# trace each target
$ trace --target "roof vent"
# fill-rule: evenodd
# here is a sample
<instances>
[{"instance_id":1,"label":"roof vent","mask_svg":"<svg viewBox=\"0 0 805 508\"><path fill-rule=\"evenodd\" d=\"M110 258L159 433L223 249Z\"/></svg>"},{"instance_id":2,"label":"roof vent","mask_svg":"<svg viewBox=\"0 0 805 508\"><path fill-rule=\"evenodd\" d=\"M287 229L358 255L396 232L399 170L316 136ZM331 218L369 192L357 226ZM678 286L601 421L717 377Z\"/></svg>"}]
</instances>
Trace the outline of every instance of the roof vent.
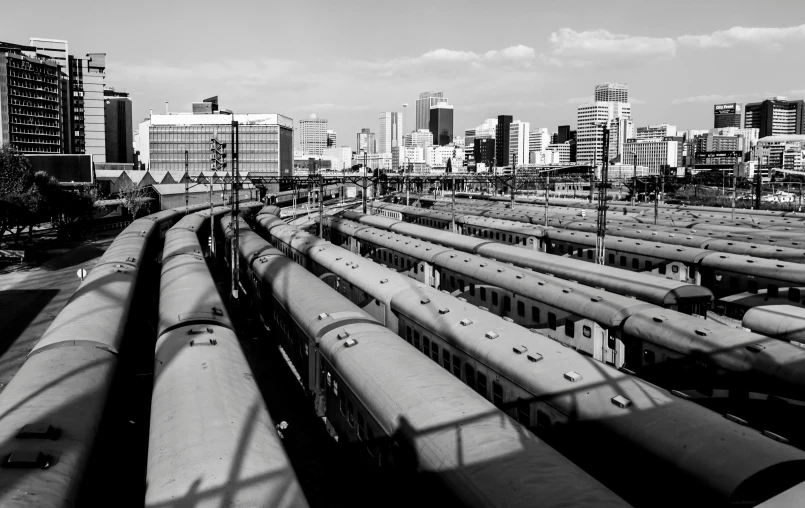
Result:
<instances>
[{"instance_id":1,"label":"roof vent","mask_svg":"<svg viewBox=\"0 0 805 508\"><path fill-rule=\"evenodd\" d=\"M680 391L676 390L670 390L670 393L680 398L686 399L686 400L690 399L690 396Z\"/></svg>"},{"instance_id":2,"label":"roof vent","mask_svg":"<svg viewBox=\"0 0 805 508\"><path fill-rule=\"evenodd\" d=\"M25 424L15 437L19 439L57 439L60 431L51 425L43 423L36 423L32 424Z\"/></svg>"},{"instance_id":3,"label":"roof vent","mask_svg":"<svg viewBox=\"0 0 805 508\"><path fill-rule=\"evenodd\" d=\"M766 349L763 345L759 344L753 344L745 346L745 349L753 353L759 353Z\"/></svg>"},{"instance_id":4,"label":"roof vent","mask_svg":"<svg viewBox=\"0 0 805 508\"><path fill-rule=\"evenodd\" d=\"M439 313L442 314L446 314L450 312L448 308L441 308L443 309L439 309Z\"/></svg>"},{"instance_id":5,"label":"roof vent","mask_svg":"<svg viewBox=\"0 0 805 508\"><path fill-rule=\"evenodd\" d=\"M208 333L209 334L213 333L213 332L212 328L206 327L194 327L189 330L187 333L191 335Z\"/></svg>"},{"instance_id":6,"label":"roof vent","mask_svg":"<svg viewBox=\"0 0 805 508\"><path fill-rule=\"evenodd\" d=\"M388 279L381 279L380 283L383 284L387 283L388 281Z\"/></svg>"},{"instance_id":7,"label":"roof vent","mask_svg":"<svg viewBox=\"0 0 805 508\"><path fill-rule=\"evenodd\" d=\"M480 267L486 267L487 265L486 263L482 263L481 262Z\"/></svg>"},{"instance_id":8,"label":"roof vent","mask_svg":"<svg viewBox=\"0 0 805 508\"><path fill-rule=\"evenodd\" d=\"M570 288L564 288L563 291L565 293L571 293L572 291L572 289Z\"/></svg>"},{"instance_id":9,"label":"roof vent","mask_svg":"<svg viewBox=\"0 0 805 508\"><path fill-rule=\"evenodd\" d=\"M341 333L337 334L338 341L339 340L343 340L349 337L350 335L348 331L347 330L343 330Z\"/></svg>"},{"instance_id":10,"label":"roof vent","mask_svg":"<svg viewBox=\"0 0 805 508\"><path fill-rule=\"evenodd\" d=\"M462 297L458 297L458 301L459 300L463 302L467 302L466 298Z\"/></svg>"},{"instance_id":11,"label":"roof vent","mask_svg":"<svg viewBox=\"0 0 805 508\"><path fill-rule=\"evenodd\" d=\"M567 380L572 382L576 382L582 379L582 376L578 373L574 371L569 371L565 373L564 373L563 377Z\"/></svg>"},{"instance_id":12,"label":"roof vent","mask_svg":"<svg viewBox=\"0 0 805 508\"><path fill-rule=\"evenodd\" d=\"M349 338L344 343L344 347L349 348L354 346L357 345L357 341L353 339Z\"/></svg>"},{"instance_id":13,"label":"roof vent","mask_svg":"<svg viewBox=\"0 0 805 508\"><path fill-rule=\"evenodd\" d=\"M664 316L654 316L653 319L653 321L660 323L662 323L668 319Z\"/></svg>"},{"instance_id":14,"label":"roof vent","mask_svg":"<svg viewBox=\"0 0 805 508\"><path fill-rule=\"evenodd\" d=\"M321 320L323 320L327 318L328 316L328 314L326 313L322 313L318 315L318 319Z\"/></svg>"},{"instance_id":15,"label":"roof vent","mask_svg":"<svg viewBox=\"0 0 805 508\"><path fill-rule=\"evenodd\" d=\"M50 466L51 457L40 451L36 451L14 450L8 457L3 464L5 467L14 468L36 468L45 469Z\"/></svg>"},{"instance_id":16,"label":"roof vent","mask_svg":"<svg viewBox=\"0 0 805 508\"><path fill-rule=\"evenodd\" d=\"M790 443L788 439L773 432L764 429L763 434L768 437L782 443L786 444Z\"/></svg>"},{"instance_id":17,"label":"roof vent","mask_svg":"<svg viewBox=\"0 0 805 508\"><path fill-rule=\"evenodd\" d=\"M711 333L709 329L701 328L695 330L695 333L700 336L707 336Z\"/></svg>"},{"instance_id":18,"label":"roof vent","mask_svg":"<svg viewBox=\"0 0 805 508\"><path fill-rule=\"evenodd\" d=\"M527 355L527 359L530 361L535 363L540 361L544 358L541 354L537 353L535 353Z\"/></svg>"},{"instance_id":19,"label":"roof vent","mask_svg":"<svg viewBox=\"0 0 805 508\"><path fill-rule=\"evenodd\" d=\"M729 414L725 414L725 418L736 423L744 426L748 426L748 422L745 420L736 416Z\"/></svg>"},{"instance_id":20,"label":"roof vent","mask_svg":"<svg viewBox=\"0 0 805 508\"><path fill-rule=\"evenodd\" d=\"M617 406L624 409L630 407L632 403L629 399L619 395L614 397L611 400L612 403Z\"/></svg>"},{"instance_id":21,"label":"roof vent","mask_svg":"<svg viewBox=\"0 0 805 508\"><path fill-rule=\"evenodd\" d=\"M500 335L493 331L489 331L485 333L485 337L488 339L495 339L499 337L499 336Z\"/></svg>"},{"instance_id":22,"label":"roof vent","mask_svg":"<svg viewBox=\"0 0 805 508\"><path fill-rule=\"evenodd\" d=\"M603 300L603 297L599 296L595 296L590 298L590 300L593 302L599 302Z\"/></svg>"},{"instance_id":23,"label":"roof vent","mask_svg":"<svg viewBox=\"0 0 805 508\"><path fill-rule=\"evenodd\" d=\"M518 354L522 354L526 352L527 352L527 347L523 345L519 345L521 346L515 346L512 348L514 353Z\"/></svg>"},{"instance_id":24,"label":"roof vent","mask_svg":"<svg viewBox=\"0 0 805 508\"><path fill-rule=\"evenodd\" d=\"M422 298L420 302L421 304L425 304L430 303L430 300L427 298Z\"/></svg>"},{"instance_id":25,"label":"roof vent","mask_svg":"<svg viewBox=\"0 0 805 508\"><path fill-rule=\"evenodd\" d=\"M468 326L472 324L472 321L469 319L465 319L467 318L460 320L460 324L463 326Z\"/></svg>"}]
</instances>

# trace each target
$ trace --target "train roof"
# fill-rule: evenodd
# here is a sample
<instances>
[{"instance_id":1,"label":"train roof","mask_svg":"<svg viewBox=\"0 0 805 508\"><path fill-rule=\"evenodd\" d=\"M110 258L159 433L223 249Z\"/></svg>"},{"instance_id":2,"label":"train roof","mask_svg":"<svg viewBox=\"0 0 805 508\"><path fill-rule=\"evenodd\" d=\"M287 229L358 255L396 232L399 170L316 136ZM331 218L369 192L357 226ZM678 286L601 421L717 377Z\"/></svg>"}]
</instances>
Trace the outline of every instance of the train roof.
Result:
<instances>
[{"instance_id":1,"label":"train roof","mask_svg":"<svg viewBox=\"0 0 805 508\"><path fill-rule=\"evenodd\" d=\"M613 249L645 256L659 258L691 264L699 263L704 258L713 253L704 249L665 244L661 243L607 235L606 244L607 249ZM596 245L597 235L589 233L551 229L545 232L549 238L593 247Z\"/></svg>"},{"instance_id":2,"label":"train roof","mask_svg":"<svg viewBox=\"0 0 805 508\"><path fill-rule=\"evenodd\" d=\"M712 269L718 269L776 280L784 280L795 286L805 286L805 266L800 264L768 259L724 253L710 251L710 255L704 257L701 261L702 266Z\"/></svg>"},{"instance_id":3,"label":"train roof","mask_svg":"<svg viewBox=\"0 0 805 508\"><path fill-rule=\"evenodd\" d=\"M769 305L750 309L743 315L742 325L754 332L784 340L805 343L805 308L788 305Z\"/></svg>"}]
</instances>

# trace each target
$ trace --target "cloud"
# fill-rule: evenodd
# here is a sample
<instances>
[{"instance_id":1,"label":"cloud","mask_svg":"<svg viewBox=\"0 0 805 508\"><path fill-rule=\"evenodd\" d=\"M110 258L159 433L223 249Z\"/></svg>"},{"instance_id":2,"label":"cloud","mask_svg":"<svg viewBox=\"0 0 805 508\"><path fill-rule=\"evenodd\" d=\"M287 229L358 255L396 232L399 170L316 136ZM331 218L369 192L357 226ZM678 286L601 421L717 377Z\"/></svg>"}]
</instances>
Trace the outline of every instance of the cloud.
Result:
<instances>
[{"instance_id":1,"label":"cloud","mask_svg":"<svg viewBox=\"0 0 805 508\"><path fill-rule=\"evenodd\" d=\"M646 102L648 101L635 97L629 97L629 103L632 104L640 105L648 103Z\"/></svg>"},{"instance_id":2,"label":"cloud","mask_svg":"<svg viewBox=\"0 0 805 508\"><path fill-rule=\"evenodd\" d=\"M745 27L736 26L725 30L719 30L707 35L685 35L677 38L678 44L702 48L729 48L739 44L752 44L765 47L769 49L781 49L785 42L805 41L805 24L792 27L767 28Z\"/></svg>"},{"instance_id":3,"label":"cloud","mask_svg":"<svg viewBox=\"0 0 805 508\"><path fill-rule=\"evenodd\" d=\"M592 96L584 96L582 97L573 97L566 100L566 103L571 104L583 104L592 102L595 98Z\"/></svg>"},{"instance_id":4,"label":"cloud","mask_svg":"<svg viewBox=\"0 0 805 508\"><path fill-rule=\"evenodd\" d=\"M672 105L688 104L695 103L707 103L730 102L739 100L750 94L742 94L720 95L715 94L713 95L701 95L682 98L675 99L671 101Z\"/></svg>"},{"instance_id":5,"label":"cloud","mask_svg":"<svg viewBox=\"0 0 805 508\"><path fill-rule=\"evenodd\" d=\"M798 96L805 95L805 89L800 89L796 90L791 90L787 92L789 94L793 96Z\"/></svg>"},{"instance_id":6,"label":"cloud","mask_svg":"<svg viewBox=\"0 0 805 508\"><path fill-rule=\"evenodd\" d=\"M675 57L676 45L674 39L630 35L613 33L603 29L579 32L572 29L563 27L557 32L553 32L549 39L552 49L550 55L544 57L546 63L557 66L571 66L578 67L600 63L602 59L631 60L631 57L652 57L646 61L653 59L667 59Z\"/></svg>"}]
</instances>

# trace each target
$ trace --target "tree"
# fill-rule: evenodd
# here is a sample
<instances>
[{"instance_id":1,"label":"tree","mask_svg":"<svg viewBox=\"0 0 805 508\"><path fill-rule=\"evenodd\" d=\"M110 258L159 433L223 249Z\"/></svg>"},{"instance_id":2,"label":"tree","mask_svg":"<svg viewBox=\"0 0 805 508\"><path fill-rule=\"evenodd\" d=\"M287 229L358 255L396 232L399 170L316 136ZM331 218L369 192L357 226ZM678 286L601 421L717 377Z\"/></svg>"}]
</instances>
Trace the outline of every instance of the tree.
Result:
<instances>
[{"instance_id":1,"label":"tree","mask_svg":"<svg viewBox=\"0 0 805 508\"><path fill-rule=\"evenodd\" d=\"M145 188L141 188L132 183L121 188L118 193L119 197L123 200L123 206L127 209L133 220L137 218L137 215L140 210L144 209L147 203L146 200L147 195Z\"/></svg>"},{"instance_id":2,"label":"tree","mask_svg":"<svg viewBox=\"0 0 805 508\"><path fill-rule=\"evenodd\" d=\"M23 153L7 145L0 148L0 239L6 231L16 228L15 241L19 241L19 236L24 226L31 223L41 200L41 196L33 186L34 174L30 163Z\"/></svg>"},{"instance_id":3,"label":"tree","mask_svg":"<svg viewBox=\"0 0 805 508\"><path fill-rule=\"evenodd\" d=\"M32 185L34 178L34 173L30 163L24 154L9 145L0 147L0 198L15 193L23 192Z\"/></svg>"}]
</instances>

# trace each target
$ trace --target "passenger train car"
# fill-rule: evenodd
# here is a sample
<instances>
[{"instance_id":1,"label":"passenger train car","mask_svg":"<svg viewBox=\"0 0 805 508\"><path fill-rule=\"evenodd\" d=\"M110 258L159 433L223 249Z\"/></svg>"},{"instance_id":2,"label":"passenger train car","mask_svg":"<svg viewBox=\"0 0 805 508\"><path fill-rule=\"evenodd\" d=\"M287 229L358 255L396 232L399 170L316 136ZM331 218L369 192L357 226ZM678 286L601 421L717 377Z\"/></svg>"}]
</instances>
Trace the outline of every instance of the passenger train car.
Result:
<instances>
[{"instance_id":1,"label":"passenger train car","mask_svg":"<svg viewBox=\"0 0 805 508\"><path fill-rule=\"evenodd\" d=\"M166 231L187 212L205 209L205 205L165 210L136 220L118 235L33 348L16 374L0 394L0 413L3 417L0 427L0 450L4 468L0 478L0 506L75 506L110 396L110 390L120 361L120 352L124 345L142 338L126 336L133 319L141 319L136 312L151 295L144 294L149 278L158 275L156 259ZM241 205L246 209L263 205L252 203Z\"/></svg>"},{"instance_id":2,"label":"passenger train car","mask_svg":"<svg viewBox=\"0 0 805 508\"><path fill-rule=\"evenodd\" d=\"M592 266L584 261L573 258L563 258L539 252L537 248L540 238L535 230L530 236L513 234L510 239L500 232L487 229L478 224L460 230L473 236L457 234L442 230L450 224L445 217L421 217L410 223L397 219L346 211L342 217L367 225L439 244L457 250L480 255L564 279L576 281L588 286L599 287L616 294L634 297L653 304L685 313L704 315L712 298L712 293L709 289L684 282L675 281L640 273L631 273L609 266ZM525 240L525 248L520 248Z\"/></svg>"},{"instance_id":3,"label":"passenger train car","mask_svg":"<svg viewBox=\"0 0 805 508\"><path fill-rule=\"evenodd\" d=\"M771 305L753 308L747 311L742 320L743 327L747 328L759 333L782 340L790 342L801 347L805 348L805 308L788 305Z\"/></svg>"},{"instance_id":4,"label":"passenger train car","mask_svg":"<svg viewBox=\"0 0 805 508\"><path fill-rule=\"evenodd\" d=\"M162 275L160 281L159 316L154 361L154 381L151 411L145 503L146 507L171 505L260 506L304 508L308 506L243 352L233 325L207 266L199 239L209 233L209 211L187 215L167 232L162 259ZM229 209L219 208L214 215L226 213Z\"/></svg>"},{"instance_id":5,"label":"passenger train car","mask_svg":"<svg viewBox=\"0 0 805 508\"><path fill-rule=\"evenodd\" d=\"M297 369L317 411L337 433L340 445L384 475L393 475L410 488L404 493L377 491L378 506L403 506L414 493L434 506L531 507L536 502L545 507L624 507L629 505L544 442L540 441L493 405L429 359L422 356L376 320L371 313L354 304L263 240L243 223L238 246L242 283L263 321L280 335L280 343ZM774 464L788 472L799 454L775 445L763 453L760 469ZM345 488L376 489L376 478L356 477L351 470L344 470ZM229 238L233 224L225 217L221 222Z\"/></svg>"},{"instance_id":6,"label":"passenger train car","mask_svg":"<svg viewBox=\"0 0 805 508\"><path fill-rule=\"evenodd\" d=\"M342 248L291 227L274 218L257 215L257 230L271 239L274 245L396 332L416 351L458 378L531 429L630 502L640 506L677 506L687 503L719 506L734 503L755 504L795 483L805 474L805 453L768 438L678 396L577 353L544 336L421 283ZM670 483L686 485L683 489L664 489Z\"/></svg>"}]
</instances>

